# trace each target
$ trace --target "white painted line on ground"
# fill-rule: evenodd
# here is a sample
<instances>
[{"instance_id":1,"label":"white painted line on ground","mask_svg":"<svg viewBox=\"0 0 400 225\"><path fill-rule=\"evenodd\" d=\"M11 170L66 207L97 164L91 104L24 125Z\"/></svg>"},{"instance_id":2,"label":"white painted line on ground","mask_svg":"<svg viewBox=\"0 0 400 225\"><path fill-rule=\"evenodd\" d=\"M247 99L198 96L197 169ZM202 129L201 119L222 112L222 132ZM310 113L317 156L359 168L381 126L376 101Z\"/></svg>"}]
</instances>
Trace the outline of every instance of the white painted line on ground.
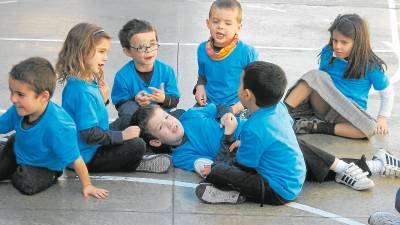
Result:
<instances>
[{"instance_id":1,"label":"white painted line on ground","mask_svg":"<svg viewBox=\"0 0 400 225\"><path fill-rule=\"evenodd\" d=\"M282 9L275 8L264 6L257 5L253 4L243 4L244 7L259 9L261 10L274 11L285 13L287 12L286 10L282 10Z\"/></svg>"},{"instance_id":2,"label":"white painted line on ground","mask_svg":"<svg viewBox=\"0 0 400 225\"><path fill-rule=\"evenodd\" d=\"M19 2L15 0L13 1L0 1L0 4L6 4L15 3Z\"/></svg>"},{"instance_id":3,"label":"white painted line on ground","mask_svg":"<svg viewBox=\"0 0 400 225\"><path fill-rule=\"evenodd\" d=\"M266 46L254 45L255 48L258 49L280 50L295 51L320 51L322 48L293 47L287 46ZM24 38L14 38L0 37L0 41L13 41L34 42L62 42L65 40L55 39L46 39ZM197 46L200 44L198 43L187 43L165 42L160 42L160 45L165 46ZM390 49L387 49L389 50L384 49L378 49L373 51L377 52L390 53L394 51ZM119 41L112 41L113 44L120 44Z\"/></svg>"},{"instance_id":4,"label":"white painted line on ground","mask_svg":"<svg viewBox=\"0 0 400 225\"><path fill-rule=\"evenodd\" d=\"M159 179L147 178L132 177L102 176L90 176L91 180L106 181L123 181L132 182L147 183L165 185L173 185L181 187L194 188L198 187L196 183L185 182ZM287 206L314 214L337 221L344 224L351 225L365 225L363 224L349 219L336 214L331 213L312 207L298 203L292 202L285 205ZM64 179L66 178L61 178Z\"/></svg>"}]
</instances>

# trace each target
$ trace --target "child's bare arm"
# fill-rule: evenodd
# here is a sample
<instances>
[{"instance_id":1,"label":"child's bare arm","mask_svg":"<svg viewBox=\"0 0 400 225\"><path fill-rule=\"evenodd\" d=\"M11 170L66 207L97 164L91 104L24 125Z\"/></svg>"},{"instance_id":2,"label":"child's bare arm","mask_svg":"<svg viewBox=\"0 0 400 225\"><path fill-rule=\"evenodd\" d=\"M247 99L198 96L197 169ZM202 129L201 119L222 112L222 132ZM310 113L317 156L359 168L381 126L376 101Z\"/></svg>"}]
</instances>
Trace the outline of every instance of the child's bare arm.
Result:
<instances>
[{"instance_id":1,"label":"child's bare arm","mask_svg":"<svg viewBox=\"0 0 400 225\"><path fill-rule=\"evenodd\" d=\"M201 106L205 106L207 101L207 97L204 85L197 85L195 91L196 89L195 94L195 99L197 103Z\"/></svg>"},{"instance_id":2,"label":"child's bare arm","mask_svg":"<svg viewBox=\"0 0 400 225\"><path fill-rule=\"evenodd\" d=\"M109 191L104 189L96 188L96 187L92 185L89 175L88 170L82 158L80 156L78 159L74 161L73 166L75 170L75 171L78 175L82 185L82 192L84 196L85 197L92 196L98 199L104 199L108 197Z\"/></svg>"}]
</instances>

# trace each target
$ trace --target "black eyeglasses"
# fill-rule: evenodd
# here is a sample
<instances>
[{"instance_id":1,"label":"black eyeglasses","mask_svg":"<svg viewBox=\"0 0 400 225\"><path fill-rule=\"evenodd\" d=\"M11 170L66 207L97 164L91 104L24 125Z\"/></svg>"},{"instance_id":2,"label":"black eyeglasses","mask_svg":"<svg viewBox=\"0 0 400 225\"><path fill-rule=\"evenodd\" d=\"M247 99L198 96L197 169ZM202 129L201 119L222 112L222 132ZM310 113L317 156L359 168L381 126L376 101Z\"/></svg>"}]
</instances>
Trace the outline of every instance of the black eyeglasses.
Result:
<instances>
[{"instance_id":1,"label":"black eyeglasses","mask_svg":"<svg viewBox=\"0 0 400 225\"><path fill-rule=\"evenodd\" d=\"M149 52L149 53L155 51L156 49L157 51L160 46L160 44L156 43L158 44L152 44L148 46L141 45L137 47L133 46L130 46L130 48L134 49L138 52L140 53Z\"/></svg>"}]
</instances>

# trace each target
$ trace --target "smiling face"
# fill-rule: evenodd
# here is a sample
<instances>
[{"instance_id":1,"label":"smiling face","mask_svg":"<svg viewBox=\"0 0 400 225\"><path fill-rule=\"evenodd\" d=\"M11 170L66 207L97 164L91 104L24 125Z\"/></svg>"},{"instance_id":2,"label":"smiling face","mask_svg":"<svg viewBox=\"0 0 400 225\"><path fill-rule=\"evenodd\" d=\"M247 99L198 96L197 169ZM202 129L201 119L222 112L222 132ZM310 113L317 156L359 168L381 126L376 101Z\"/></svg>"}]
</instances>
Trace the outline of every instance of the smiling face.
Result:
<instances>
[{"instance_id":1,"label":"smiling face","mask_svg":"<svg viewBox=\"0 0 400 225\"><path fill-rule=\"evenodd\" d=\"M147 131L154 136L159 139L161 143L173 146L179 145L181 142L184 134L184 130L182 125L179 120L172 116L166 112L161 108L155 108L152 116L149 120L147 124Z\"/></svg>"},{"instance_id":2,"label":"smiling face","mask_svg":"<svg viewBox=\"0 0 400 225\"><path fill-rule=\"evenodd\" d=\"M9 80L10 98L11 102L15 105L18 115L22 116L29 116L29 121L35 121L44 112L47 105L49 99L49 95L48 90L40 94L36 94L32 87L28 84L24 82L14 79L10 77Z\"/></svg>"},{"instance_id":3,"label":"smiling face","mask_svg":"<svg viewBox=\"0 0 400 225\"><path fill-rule=\"evenodd\" d=\"M213 7L211 10L210 17L207 21L207 26L210 31L211 36L214 42L213 42L216 47L224 47L228 45L232 40L235 35L240 31L241 25L238 21L238 16L239 10L236 8L223 8Z\"/></svg>"},{"instance_id":4,"label":"smiling face","mask_svg":"<svg viewBox=\"0 0 400 225\"><path fill-rule=\"evenodd\" d=\"M153 69L153 65L156 59L158 52L158 43L155 31L149 31L151 32L140 33L136 34L131 37L130 42L131 48L128 49L124 48L125 54L133 59L135 63L137 69L142 72L148 72Z\"/></svg>"},{"instance_id":5,"label":"smiling face","mask_svg":"<svg viewBox=\"0 0 400 225\"><path fill-rule=\"evenodd\" d=\"M89 69L92 73L98 74L102 74L106 61L108 61L108 52L111 46L111 42L110 40L105 38L101 38L98 42L97 44L96 42L94 53L92 53L91 57L90 55L86 61L86 63Z\"/></svg>"},{"instance_id":6,"label":"smiling face","mask_svg":"<svg viewBox=\"0 0 400 225\"><path fill-rule=\"evenodd\" d=\"M332 40L333 50L336 56L336 57L344 59L348 57L350 54L352 50L354 43L353 39L344 35L341 33L335 30L332 33Z\"/></svg>"}]
</instances>

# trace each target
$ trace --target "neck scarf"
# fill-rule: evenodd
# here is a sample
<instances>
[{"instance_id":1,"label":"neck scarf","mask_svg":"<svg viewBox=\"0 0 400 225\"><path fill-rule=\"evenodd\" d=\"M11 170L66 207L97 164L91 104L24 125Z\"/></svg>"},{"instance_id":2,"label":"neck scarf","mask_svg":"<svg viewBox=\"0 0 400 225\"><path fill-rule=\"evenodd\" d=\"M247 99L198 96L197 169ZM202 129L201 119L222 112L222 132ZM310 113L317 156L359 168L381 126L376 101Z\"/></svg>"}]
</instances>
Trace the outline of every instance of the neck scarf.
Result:
<instances>
[{"instance_id":1,"label":"neck scarf","mask_svg":"<svg viewBox=\"0 0 400 225\"><path fill-rule=\"evenodd\" d=\"M235 48L238 42L239 38L237 34L235 34L235 35L230 43L226 46L222 48L219 52L215 52L214 48L213 47L213 42L212 38L210 38L206 45L206 50L207 54L211 59L219 61L225 59Z\"/></svg>"}]
</instances>

